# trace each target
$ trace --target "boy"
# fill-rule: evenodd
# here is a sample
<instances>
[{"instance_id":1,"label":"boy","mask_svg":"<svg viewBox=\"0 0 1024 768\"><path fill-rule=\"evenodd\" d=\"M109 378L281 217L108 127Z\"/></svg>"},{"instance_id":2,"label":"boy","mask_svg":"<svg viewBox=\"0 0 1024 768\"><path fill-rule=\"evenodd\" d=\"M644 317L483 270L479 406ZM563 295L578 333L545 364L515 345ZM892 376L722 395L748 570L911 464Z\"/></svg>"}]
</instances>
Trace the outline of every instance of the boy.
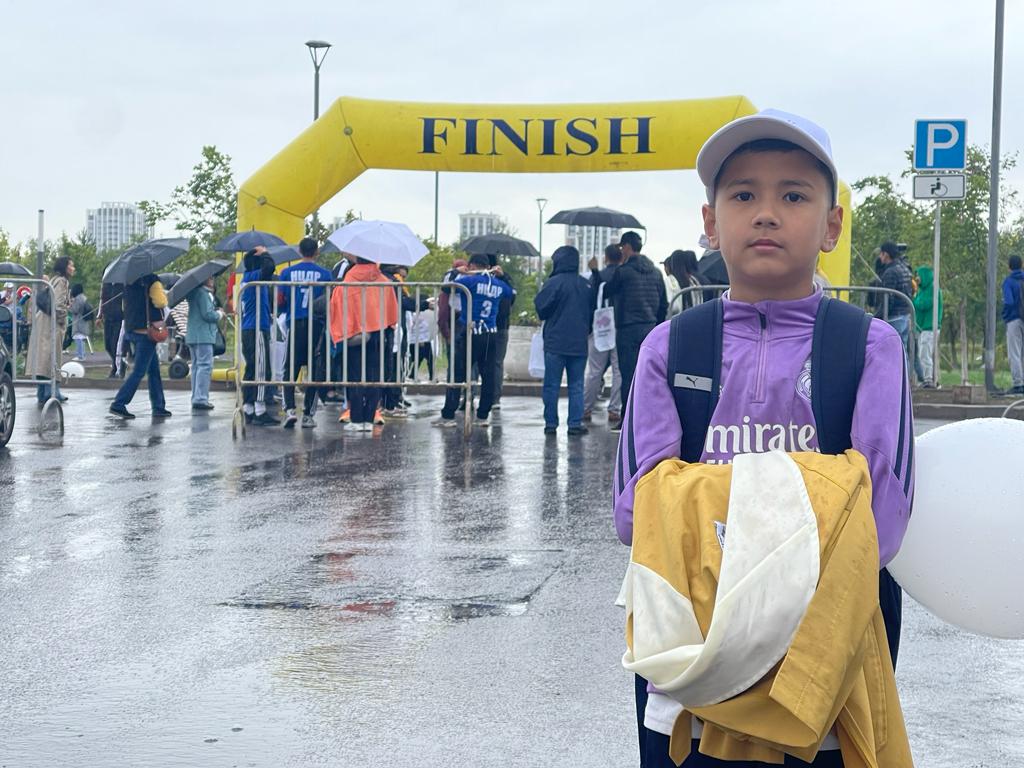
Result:
<instances>
[{"instance_id":1,"label":"boy","mask_svg":"<svg viewBox=\"0 0 1024 768\"><path fill-rule=\"evenodd\" d=\"M323 346L323 326L310 328L310 309L314 301L324 295L324 288L314 288L307 284L313 282L328 282L332 280L331 271L315 262L320 252L315 238L305 237L299 244L301 261L288 267L281 272L279 279L284 286L279 291L279 307L288 317L288 331L293 342L294 351L289 350L287 369L287 381L296 382L300 369L307 367L307 380L314 378L311 368L312 361L308 359L311 345L315 356L317 349ZM284 386L284 397L286 412L283 427L292 429L297 421L294 386ZM312 410L316 398L305 397L302 428L315 428ZM290 283L302 283L307 285L296 287ZM320 331L314 334L311 330Z\"/></svg>"},{"instance_id":2,"label":"boy","mask_svg":"<svg viewBox=\"0 0 1024 768\"><path fill-rule=\"evenodd\" d=\"M722 251L732 285L722 301L720 390L705 436L697 436L701 462L729 463L737 453L772 451L817 451L820 430L812 408L811 355L817 312L824 296L813 284L818 252L833 250L842 230L843 210L837 204L838 179L827 134L819 126L794 115L770 110L726 124L707 141L697 159L697 171L708 192L702 215L711 247ZM894 664L898 641L900 592L884 567L898 551L908 520L913 488L913 429L905 358L899 333L881 320L870 320L849 438L852 446L868 459L873 487L872 507L877 527L881 561L880 594ZM614 479L614 512L618 537L628 545L632 538L634 488L639 479L663 460L680 457L683 434L668 373L670 322L656 327L642 345L624 419ZM642 766L672 766L668 756L669 734L681 706L666 696L647 690L646 682L637 677L637 712ZM813 765L842 766L837 740L830 736ZM718 764L697 753L696 743L686 768ZM693 389L711 390L711 380L695 381Z\"/></svg>"}]
</instances>

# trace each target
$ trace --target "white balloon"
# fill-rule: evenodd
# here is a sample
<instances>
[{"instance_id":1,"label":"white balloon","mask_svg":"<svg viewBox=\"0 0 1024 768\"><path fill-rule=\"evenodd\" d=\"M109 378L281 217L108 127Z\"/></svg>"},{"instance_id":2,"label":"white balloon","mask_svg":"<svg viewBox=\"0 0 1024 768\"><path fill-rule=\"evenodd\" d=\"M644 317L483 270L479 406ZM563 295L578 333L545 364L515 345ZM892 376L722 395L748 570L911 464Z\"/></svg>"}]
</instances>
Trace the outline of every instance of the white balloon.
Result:
<instances>
[{"instance_id":1,"label":"white balloon","mask_svg":"<svg viewBox=\"0 0 1024 768\"><path fill-rule=\"evenodd\" d=\"M916 441L916 492L911 520L900 551L888 569L910 595L938 617L971 632L1002 638L1024 638L1024 420L990 418L959 421L928 432Z\"/></svg>"}]
</instances>

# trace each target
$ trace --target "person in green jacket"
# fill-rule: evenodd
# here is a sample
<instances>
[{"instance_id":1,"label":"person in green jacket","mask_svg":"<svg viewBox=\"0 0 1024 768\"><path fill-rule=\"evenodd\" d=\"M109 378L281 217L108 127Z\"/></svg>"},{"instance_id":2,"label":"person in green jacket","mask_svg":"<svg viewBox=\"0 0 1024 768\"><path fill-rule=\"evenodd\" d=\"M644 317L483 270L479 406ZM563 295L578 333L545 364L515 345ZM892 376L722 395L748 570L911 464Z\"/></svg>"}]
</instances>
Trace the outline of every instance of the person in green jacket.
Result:
<instances>
[{"instance_id":1,"label":"person in green jacket","mask_svg":"<svg viewBox=\"0 0 1024 768\"><path fill-rule=\"evenodd\" d=\"M935 292L933 267L921 265L916 271L919 283L917 292L913 299L917 327L921 330L918 345L918 351L921 364L922 386L929 388L936 384L933 380L934 370L933 352L938 341L937 334L941 328L943 315L943 302L942 291L938 289L938 328L933 328L933 303Z\"/></svg>"},{"instance_id":2,"label":"person in green jacket","mask_svg":"<svg viewBox=\"0 0 1024 768\"><path fill-rule=\"evenodd\" d=\"M186 338L186 342L189 347L192 361L191 377L192 381L192 391L191 406L193 412L210 411L214 406L208 401L213 364L213 349L217 340L218 324L225 314L216 307L213 295L215 280L212 276L204 284L191 291L186 298L189 307Z\"/></svg>"}]
</instances>

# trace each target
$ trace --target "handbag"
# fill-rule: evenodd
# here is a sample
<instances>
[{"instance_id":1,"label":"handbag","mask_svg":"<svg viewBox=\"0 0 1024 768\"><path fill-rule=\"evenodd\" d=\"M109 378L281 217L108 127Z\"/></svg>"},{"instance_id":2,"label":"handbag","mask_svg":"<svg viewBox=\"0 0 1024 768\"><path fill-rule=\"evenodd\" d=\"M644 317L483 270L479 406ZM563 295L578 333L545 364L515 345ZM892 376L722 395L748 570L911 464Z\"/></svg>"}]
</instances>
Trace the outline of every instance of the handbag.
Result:
<instances>
[{"instance_id":1,"label":"handbag","mask_svg":"<svg viewBox=\"0 0 1024 768\"><path fill-rule=\"evenodd\" d=\"M597 302L598 307L593 314L593 340L595 349L600 352L606 352L614 349L616 331L614 313L614 308L603 306L603 293L605 285L603 282L599 287Z\"/></svg>"},{"instance_id":2,"label":"handbag","mask_svg":"<svg viewBox=\"0 0 1024 768\"><path fill-rule=\"evenodd\" d=\"M531 340L528 368L529 375L534 378L543 379L545 374L545 358L543 338L543 330L533 333Z\"/></svg>"},{"instance_id":3,"label":"handbag","mask_svg":"<svg viewBox=\"0 0 1024 768\"><path fill-rule=\"evenodd\" d=\"M169 336L165 321L159 320L150 322L147 327L147 335L150 340L155 343L162 343L167 341Z\"/></svg>"},{"instance_id":4,"label":"handbag","mask_svg":"<svg viewBox=\"0 0 1024 768\"><path fill-rule=\"evenodd\" d=\"M224 355L226 351L226 338L218 326L216 334L216 339L213 345L213 356L219 356Z\"/></svg>"}]
</instances>

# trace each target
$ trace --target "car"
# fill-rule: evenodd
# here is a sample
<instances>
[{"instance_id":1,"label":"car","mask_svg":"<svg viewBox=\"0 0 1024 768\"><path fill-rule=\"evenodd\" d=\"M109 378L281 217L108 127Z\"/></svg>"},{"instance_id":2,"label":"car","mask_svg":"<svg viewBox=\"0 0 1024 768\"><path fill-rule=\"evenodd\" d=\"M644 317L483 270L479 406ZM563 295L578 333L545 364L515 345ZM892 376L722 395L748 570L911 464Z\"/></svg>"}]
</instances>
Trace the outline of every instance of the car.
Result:
<instances>
[{"instance_id":1,"label":"car","mask_svg":"<svg viewBox=\"0 0 1024 768\"><path fill-rule=\"evenodd\" d=\"M8 443L13 433L16 415L16 401L14 383L14 361L4 340L0 337L0 449Z\"/></svg>"}]
</instances>

